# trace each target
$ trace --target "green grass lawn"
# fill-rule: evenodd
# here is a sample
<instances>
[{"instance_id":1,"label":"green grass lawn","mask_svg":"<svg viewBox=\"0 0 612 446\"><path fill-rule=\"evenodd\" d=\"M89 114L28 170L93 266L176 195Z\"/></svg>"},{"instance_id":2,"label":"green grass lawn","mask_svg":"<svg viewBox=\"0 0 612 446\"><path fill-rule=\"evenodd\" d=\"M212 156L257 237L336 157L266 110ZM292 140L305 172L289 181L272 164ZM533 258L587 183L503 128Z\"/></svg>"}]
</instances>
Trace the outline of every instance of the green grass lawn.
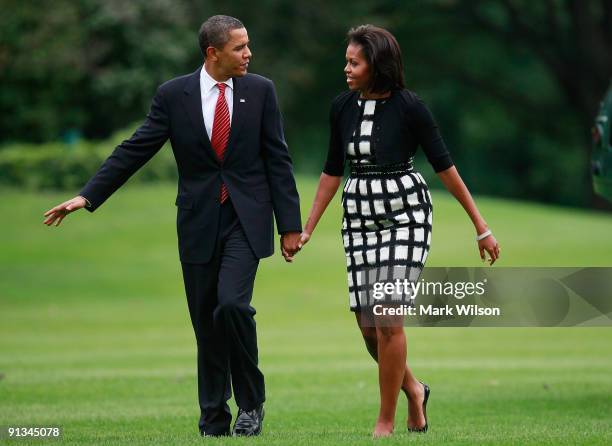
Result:
<instances>
[{"instance_id":1,"label":"green grass lawn","mask_svg":"<svg viewBox=\"0 0 612 446\"><path fill-rule=\"evenodd\" d=\"M266 376L267 397L264 435L254 439L203 439L198 436L194 340L187 310L176 245L174 185L144 186L130 185L116 194L96 214L81 211L68 217L58 229L42 225L43 211L71 196L64 193L35 194L1 190L0 207L3 216L0 266L0 425L61 425L64 429L63 444L210 444L335 445L369 444L378 406L377 367L366 352L348 308L344 258L340 234L340 204L336 199L307 247L290 266L278 255L261 262L255 290L261 366ZM407 328L408 359L416 374L433 388L428 409L430 432L425 435L405 433L406 402L402 395L397 415L395 436L376 444L612 444L612 328ZM612 262L612 216L592 212L476 196L477 203L503 248L497 266L610 266ZM434 235L428 266L481 266L471 223L458 203L446 192L434 190ZM305 217L314 193L315 179L300 177L299 181Z\"/></svg>"}]
</instances>

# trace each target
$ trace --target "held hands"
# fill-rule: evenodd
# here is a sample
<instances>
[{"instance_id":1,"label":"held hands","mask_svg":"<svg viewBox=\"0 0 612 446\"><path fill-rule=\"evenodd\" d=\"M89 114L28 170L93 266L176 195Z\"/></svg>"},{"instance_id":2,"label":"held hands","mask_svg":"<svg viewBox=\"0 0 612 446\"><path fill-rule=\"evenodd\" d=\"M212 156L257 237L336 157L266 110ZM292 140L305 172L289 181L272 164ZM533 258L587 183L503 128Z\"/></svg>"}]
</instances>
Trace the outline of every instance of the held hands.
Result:
<instances>
[{"instance_id":1,"label":"held hands","mask_svg":"<svg viewBox=\"0 0 612 446\"><path fill-rule=\"evenodd\" d=\"M282 254L286 262L292 262L296 253L307 243L310 238L310 234L303 232L301 234L297 232L292 232L281 235L281 248Z\"/></svg>"},{"instance_id":2,"label":"held hands","mask_svg":"<svg viewBox=\"0 0 612 446\"><path fill-rule=\"evenodd\" d=\"M78 196L56 206L44 213L44 215L46 218L43 223L48 226L52 226L55 222L55 226L59 226L62 220L70 213L82 208L86 206L86 201L84 197Z\"/></svg>"}]
</instances>

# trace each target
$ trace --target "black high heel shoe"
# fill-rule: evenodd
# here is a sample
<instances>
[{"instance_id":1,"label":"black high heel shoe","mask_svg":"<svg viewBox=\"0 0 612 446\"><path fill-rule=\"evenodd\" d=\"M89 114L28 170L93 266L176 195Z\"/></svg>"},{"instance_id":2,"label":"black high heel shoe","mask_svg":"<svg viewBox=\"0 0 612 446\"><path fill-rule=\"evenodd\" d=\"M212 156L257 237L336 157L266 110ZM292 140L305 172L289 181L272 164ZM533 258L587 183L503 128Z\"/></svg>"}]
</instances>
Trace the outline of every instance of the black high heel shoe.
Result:
<instances>
[{"instance_id":1,"label":"black high heel shoe","mask_svg":"<svg viewBox=\"0 0 612 446\"><path fill-rule=\"evenodd\" d=\"M430 393L430 389L428 385L422 382L419 382L423 385L424 389L424 398L422 406L423 408L423 412L425 420L425 425L421 428L408 428L409 433L410 432L420 432L424 433L427 432L428 428L428 423L427 418L426 407Z\"/></svg>"}]
</instances>

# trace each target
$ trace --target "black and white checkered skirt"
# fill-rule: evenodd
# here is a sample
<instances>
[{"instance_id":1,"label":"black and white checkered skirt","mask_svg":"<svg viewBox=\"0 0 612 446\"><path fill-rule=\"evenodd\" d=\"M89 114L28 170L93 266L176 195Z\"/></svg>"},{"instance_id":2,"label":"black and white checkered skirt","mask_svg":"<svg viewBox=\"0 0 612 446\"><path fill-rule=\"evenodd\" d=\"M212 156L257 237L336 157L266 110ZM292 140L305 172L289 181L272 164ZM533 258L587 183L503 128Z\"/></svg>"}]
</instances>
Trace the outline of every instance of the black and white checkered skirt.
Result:
<instances>
[{"instance_id":1,"label":"black and white checkered skirt","mask_svg":"<svg viewBox=\"0 0 612 446\"><path fill-rule=\"evenodd\" d=\"M346 254L350 305L351 311L359 311L378 302L372 298L372 286L374 282L399 280L417 281L423 269L430 248L432 224L432 202L428 187L421 174L415 171L410 163L384 166L368 165L352 166L351 173L345 184L342 199L344 211L342 230L343 242ZM403 303L413 303L410 295L401 294L390 297L395 301Z\"/></svg>"}]
</instances>

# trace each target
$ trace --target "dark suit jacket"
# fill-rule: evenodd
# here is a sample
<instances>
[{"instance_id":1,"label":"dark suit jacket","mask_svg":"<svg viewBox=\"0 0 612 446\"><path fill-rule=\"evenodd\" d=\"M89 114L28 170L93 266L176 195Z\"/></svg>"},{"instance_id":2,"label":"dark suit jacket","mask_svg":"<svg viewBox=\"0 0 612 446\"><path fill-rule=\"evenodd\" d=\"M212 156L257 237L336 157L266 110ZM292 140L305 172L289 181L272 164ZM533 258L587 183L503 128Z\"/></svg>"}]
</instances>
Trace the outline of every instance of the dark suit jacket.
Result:
<instances>
[{"instance_id":1,"label":"dark suit jacket","mask_svg":"<svg viewBox=\"0 0 612 446\"><path fill-rule=\"evenodd\" d=\"M158 151L169 138L178 167L177 224L180 260L187 263L205 263L211 259L218 229L220 184L224 182L252 249L259 259L272 255L274 247L273 216L274 210L278 233L301 231L299 200L274 86L269 79L253 74L233 79L233 110L230 136L223 163L219 162L206 133L202 111L200 88L200 68L194 73L170 80L159 87L146 120L129 139L120 144L80 192L92 204L88 209L93 212Z\"/></svg>"}]
</instances>

